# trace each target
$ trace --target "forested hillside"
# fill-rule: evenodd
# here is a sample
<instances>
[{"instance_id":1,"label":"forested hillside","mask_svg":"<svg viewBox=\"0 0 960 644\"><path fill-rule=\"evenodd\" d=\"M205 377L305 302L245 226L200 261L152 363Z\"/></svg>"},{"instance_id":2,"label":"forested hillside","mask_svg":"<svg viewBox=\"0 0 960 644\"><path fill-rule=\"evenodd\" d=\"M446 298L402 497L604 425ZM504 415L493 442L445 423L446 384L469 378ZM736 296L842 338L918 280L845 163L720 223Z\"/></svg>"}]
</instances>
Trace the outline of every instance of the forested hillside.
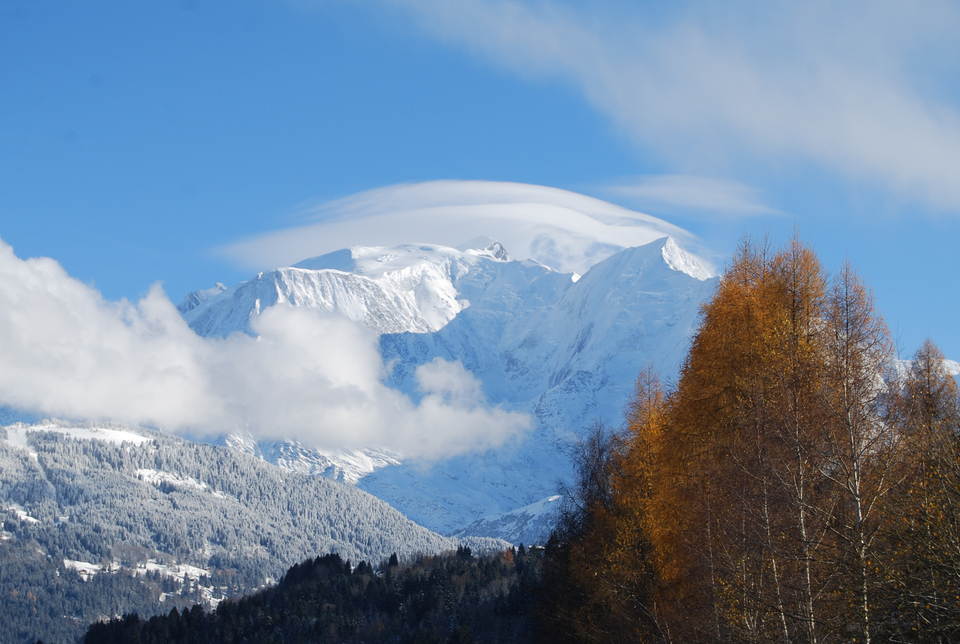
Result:
<instances>
[{"instance_id":1,"label":"forested hillside","mask_svg":"<svg viewBox=\"0 0 960 644\"><path fill-rule=\"evenodd\" d=\"M145 620L132 613L111 621L92 625L83 640L84 644L164 644L178 642L231 644L284 642L341 643L500 643L530 641L534 635L530 608L539 578L540 553L527 551L522 547L475 558L468 547L442 556L422 556L402 564L394 557L382 563L377 571L364 561L353 567L336 554L306 560L290 569L277 586L239 600L222 602L213 613L204 613L199 606Z\"/></svg>"},{"instance_id":2,"label":"forested hillside","mask_svg":"<svg viewBox=\"0 0 960 644\"><path fill-rule=\"evenodd\" d=\"M544 568L547 610L555 616L550 637L555 642L947 642L960 640L960 397L939 350L928 341L908 364L897 361L889 333L868 290L848 265L829 277L810 249L795 239L781 249L746 241L722 279L717 294L703 310L700 326L675 389L665 390L651 369L638 378L627 426L619 435L597 430L581 451L578 504L569 508L548 547Z\"/></svg>"},{"instance_id":3,"label":"forested hillside","mask_svg":"<svg viewBox=\"0 0 960 644\"><path fill-rule=\"evenodd\" d=\"M478 549L504 547L503 541L447 539L407 520L393 508L356 488L322 478L287 472L226 448L188 442L171 436L119 426L75 426L55 423L32 427L20 425L7 427L0 436L0 516L2 520L0 587L0 639L5 642L72 641L90 621L133 611L146 615L199 601L212 606L223 597L249 592L282 575L291 564L318 553L335 552L352 560L379 560L394 552L406 556L450 550L465 542Z\"/></svg>"}]
</instances>

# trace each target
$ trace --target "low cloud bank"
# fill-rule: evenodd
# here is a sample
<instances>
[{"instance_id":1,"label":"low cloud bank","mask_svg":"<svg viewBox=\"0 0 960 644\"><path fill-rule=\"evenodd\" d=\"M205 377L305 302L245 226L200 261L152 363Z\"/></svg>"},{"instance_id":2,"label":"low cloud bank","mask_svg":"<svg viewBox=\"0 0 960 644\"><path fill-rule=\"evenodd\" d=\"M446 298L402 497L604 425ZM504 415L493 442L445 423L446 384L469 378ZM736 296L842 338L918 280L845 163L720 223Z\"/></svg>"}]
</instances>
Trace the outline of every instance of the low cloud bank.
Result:
<instances>
[{"instance_id":1,"label":"low cloud bank","mask_svg":"<svg viewBox=\"0 0 960 644\"><path fill-rule=\"evenodd\" d=\"M225 339L199 338L186 324L158 285L137 303L105 301L96 290L70 277L56 261L46 258L20 260L8 244L0 243L0 403L45 415L94 420L113 420L206 436L244 429L259 437L292 438L321 448L354 447L386 447L411 458L435 458L501 445L529 428L530 417L487 406L479 382L459 364L438 360L420 367L416 373L423 396L418 404L382 383L386 370L378 351L376 336L348 319L311 310L277 306L266 310L252 323L258 338L237 334Z\"/></svg>"}]
</instances>

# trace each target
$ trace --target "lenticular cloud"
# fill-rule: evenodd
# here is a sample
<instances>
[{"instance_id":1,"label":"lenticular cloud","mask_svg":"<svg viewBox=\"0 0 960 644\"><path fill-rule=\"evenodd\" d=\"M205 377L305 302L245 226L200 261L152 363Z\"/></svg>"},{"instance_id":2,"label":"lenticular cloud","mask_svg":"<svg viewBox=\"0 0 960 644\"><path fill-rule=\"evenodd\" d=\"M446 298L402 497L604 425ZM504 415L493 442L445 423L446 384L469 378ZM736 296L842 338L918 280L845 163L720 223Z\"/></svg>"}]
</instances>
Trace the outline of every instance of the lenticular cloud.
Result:
<instances>
[{"instance_id":1,"label":"lenticular cloud","mask_svg":"<svg viewBox=\"0 0 960 644\"><path fill-rule=\"evenodd\" d=\"M624 248L643 245L666 236L693 242L692 234L666 221L601 200L557 188L508 182L440 180L379 188L311 207L303 215L302 226L270 232L220 248L220 252L242 266L256 270L290 265L310 257L359 244L390 247L404 243L427 241L455 247L475 237L493 236L508 249L513 259L532 259L560 271L584 274L590 267Z\"/></svg>"},{"instance_id":2,"label":"lenticular cloud","mask_svg":"<svg viewBox=\"0 0 960 644\"><path fill-rule=\"evenodd\" d=\"M421 367L417 375L424 395L418 404L381 383L386 369L379 355L375 335L346 318L293 307L271 307L254 321L255 339L240 333L225 339L201 339L187 325L158 285L137 303L105 301L96 290L70 277L52 258L20 260L10 246L0 241L0 380L0 403L45 415L146 424L174 431L212 435L243 429L259 437L293 438L318 447L386 447L410 457L432 458L498 446L529 427L528 416L488 407L477 380L459 364L439 360Z\"/></svg>"}]
</instances>

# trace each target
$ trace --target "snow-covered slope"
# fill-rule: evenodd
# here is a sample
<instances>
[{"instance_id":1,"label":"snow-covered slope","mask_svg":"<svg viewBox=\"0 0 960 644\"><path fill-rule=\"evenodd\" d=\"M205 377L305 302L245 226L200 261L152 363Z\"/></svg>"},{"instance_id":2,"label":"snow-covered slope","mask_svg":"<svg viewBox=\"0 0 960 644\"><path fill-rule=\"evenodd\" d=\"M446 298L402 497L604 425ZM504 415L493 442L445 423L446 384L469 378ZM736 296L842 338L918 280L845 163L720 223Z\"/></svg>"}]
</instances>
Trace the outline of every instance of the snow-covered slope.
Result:
<instances>
[{"instance_id":1,"label":"snow-covered slope","mask_svg":"<svg viewBox=\"0 0 960 644\"><path fill-rule=\"evenodd\" d=\"M650 363L668 379L674 376L695 326L700 303L713 292L716 283L700 260L680 249L672 239L666 237L643 247L625 249L595 265L579 279L531 261L511 261L502 246L486 239L457 249L428 245L411 245L394 248L354 248L303 261L297 267L267 272L210 298L183 315L201 335L224 336L236 331L250 332L249 320L269 305L279 302L341 312L378 332L384 362L393 366L388 383L417 399L415 369L437 357L460 361L481 383L488 400L509 410L526 411L535 417L535 429L523 439L496 450L444 460L427 468L372 451L347 454L318 453L302 446L261 443L246 449L282 466L351 480L358 477L358 486L393 505L417 522L445 533L455 532L483 517L514 510L549 498L570 468L567 452L581 429L597 419L617 425L639 369Z\"/></svg>"},{"instance_id":2,"label":"snow-covered slope","mask_svg":"<svg viewBox=\"0 0 960 644\"><path fill-rule=\"evenodd\" d=\"M83 550L85 541L70 544L69 558L80 561L122 544L176 557L188 564L205 567L242 557L232 565L254 565L277 575L294 562L317 553L338 552L350 558L377 562L393 552L410 554L453 549L459 544L413 523L385 503L349 485L270 466L231 449L194 442L140 428L49 421L33 426L19 424L0 428L0 518L5 509L42 528L31 538L58 540L49 530L68 522L74 535L92 530L101 535L95 553Z\"/></svg>"},{"instance_id":3,"label":"snow-covered slope","mask_svg":"<svg viewBox=\"0 0 960 644\"><path fill-rule=\"evenodd\" d=\"M226 290L226 286L221 282L217 282L214 286L209 289L205 289L192 292L185 297L178 306L178 310L183 314L185 314Z\"/></svg>"},{"instance_id":4,"label":"snow-covered slope","mask_svg":"<svg viewBox=\"0 0 960 644\"><path fill-rule=\"evenodd\" d=\"M343 449L335 451L321 451L294 440L281 441L277 440L259 440L248 434L244 435L237 433L219 438L219 443L285 469L308 475L319 475L354 485L367 474L384 467L401 464L401 456L387 450L369 449L364 450L350 449Z\"/></svg>"},{"instance_id":5,"label":"snow-covered slope","mask_svg":"<svg viewBox=\"0 0 960 644\"><path fill-rule=\"evenodd\" d=\"M542 500L507 512L481 518L455 534L462 537L478 535L483 536L498 534L503 539L515 544L540 545L544 544L555 522L563 497L559 495L554 495Z\"/></svg>"}]
</instances>

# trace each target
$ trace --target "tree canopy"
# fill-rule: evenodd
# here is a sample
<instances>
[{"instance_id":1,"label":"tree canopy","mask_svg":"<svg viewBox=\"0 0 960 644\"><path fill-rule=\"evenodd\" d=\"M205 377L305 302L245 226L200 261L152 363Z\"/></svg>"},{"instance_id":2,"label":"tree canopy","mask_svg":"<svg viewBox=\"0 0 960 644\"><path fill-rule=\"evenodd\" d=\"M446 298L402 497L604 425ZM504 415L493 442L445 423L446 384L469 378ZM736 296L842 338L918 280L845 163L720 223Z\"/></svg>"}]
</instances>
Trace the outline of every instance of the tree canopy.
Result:
<instances>
[{"instance_id":1,"label":"tree canopy","mask_svg":"<svg viewBox=\"0 0 960 644\"><path fill-rule=\"evenodd\" d=\"M548 547L543 570L557 581L546 612L560 614L564 637L571 641L642 641L705 642L954 641L958 635L960 484L957 388L933 342L926 342L912 361L898 361L888 330L867 287L848 264L829 276L812 250L795 237L781 248L745 239L722 278L714 298L702 308L700 324L675 387L667 392L650 369L640 373L624 430L609 437L592 436L588 451L597 457L581 462L579 505L566 515Z\"/></svg>"}]
</instances>

